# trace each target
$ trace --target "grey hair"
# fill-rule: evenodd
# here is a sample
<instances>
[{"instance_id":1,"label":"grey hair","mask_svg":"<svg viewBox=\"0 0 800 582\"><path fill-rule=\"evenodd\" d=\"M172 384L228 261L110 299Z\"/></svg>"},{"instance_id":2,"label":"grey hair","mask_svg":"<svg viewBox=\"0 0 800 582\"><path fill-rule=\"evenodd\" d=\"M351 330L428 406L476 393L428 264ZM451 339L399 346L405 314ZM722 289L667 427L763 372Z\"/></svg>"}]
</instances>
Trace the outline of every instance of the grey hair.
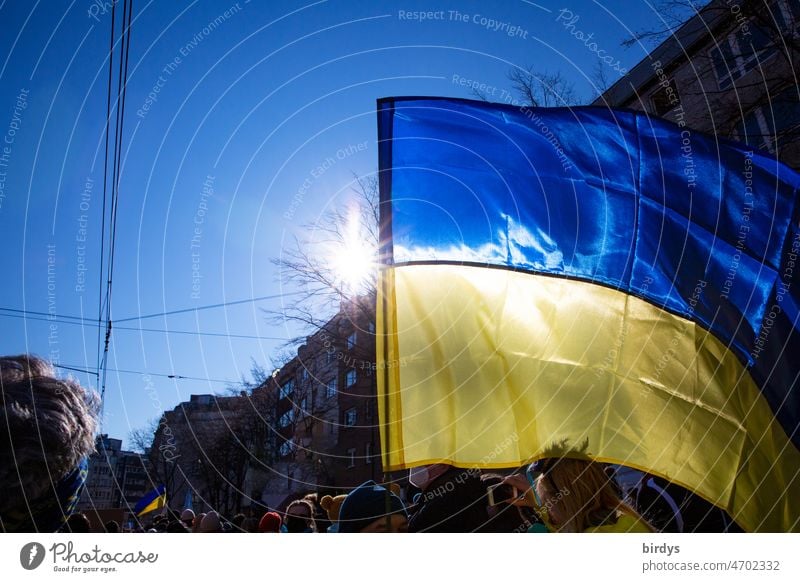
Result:
<instances>
[{"instance_id":1,"label":"grey hair","mask_svg":"<svg viewBox=\"0 0 800 582\"><path fill-rule=\"evenodd\" d=\"M31 501L52 490L57 482L75 468L81 460L94 450L94 434L97 427L98 401L96 394L83 388L74 379L57 379L54 369L47 361L32 355L0 356L0 390L2 409L0 416L0 486L4 492L0 500L0 514L12 509L24 508L26 499Z\"/></svg>"}]
</instances>

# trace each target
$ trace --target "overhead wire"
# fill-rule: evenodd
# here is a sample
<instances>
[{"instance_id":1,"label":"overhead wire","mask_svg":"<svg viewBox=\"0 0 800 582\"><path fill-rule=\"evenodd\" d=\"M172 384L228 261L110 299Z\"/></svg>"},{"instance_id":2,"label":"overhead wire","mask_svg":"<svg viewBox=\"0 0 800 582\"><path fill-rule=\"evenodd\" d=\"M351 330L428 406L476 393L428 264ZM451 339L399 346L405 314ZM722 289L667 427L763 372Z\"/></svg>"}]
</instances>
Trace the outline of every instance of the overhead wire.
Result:
<instances>
[{"instance_id":1,"label":"overhead wire","mask_svg":"<svg viewBox=\"0 0 800 582\"><path fill-rule=\"evenodd\" d=\"M116 2L112 2L111 27L109 46L109 62L107 96L107 105L105 131L105 149L103 175L103 187L100 247L100 258L98 288L98 309L97 322L98 326L97 343L97 368L100 368L102 334L103 294L103 283L105 252L105 240L108 178L108 159L111 111L111 102L113 71L116 12Z\"/></svg>"},{"instance_id":2,"label":"overhead wire","mask_svg":"<svg viewBox=\"0 0 800 582\"><path fill-rule=\"evenodd\" d=\"M114 266L117 226L122 145L124 134L124 120L125 104L128 78L128 68L133 7L132 0L126 0L123 4L122 25L120 40L120 48L119 67L117 79L117 91L114 148L112 162L111 192L108 236L109 240L106 260L105 313L105 333L103 351L98 370L99 374L101 413L105 402L108 357L113 326L111 315Z\"/></svg>"}]
</instances>

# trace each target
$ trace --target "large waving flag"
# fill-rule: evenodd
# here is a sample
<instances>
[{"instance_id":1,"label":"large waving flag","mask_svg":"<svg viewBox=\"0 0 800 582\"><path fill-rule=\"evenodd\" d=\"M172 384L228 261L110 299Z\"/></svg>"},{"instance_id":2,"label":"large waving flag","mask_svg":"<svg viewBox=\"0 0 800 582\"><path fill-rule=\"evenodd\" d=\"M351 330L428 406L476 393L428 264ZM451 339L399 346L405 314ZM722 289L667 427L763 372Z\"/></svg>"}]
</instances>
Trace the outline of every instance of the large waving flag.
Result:
<instances>
[{"instance_id":1,"label":"large waving flag","mask_svg":"<svg viewBox=\"0 0 800 582\"><path fill-rule=\"evenodd\" d=\"M532 109L453 99L389 97L378 102L382 246L378 315L379 390L384 462L387 471L441 461L463 467L512 467L541 457L557 442L584 444L593 458L643 469L682 485L728 511L741 526L750 531L797 531L800 527L800 343L798 309L800 294L799 174L742 144L723 142L637 112L598 108Z\"/></svg>"},{"instance_id":2,"label":"large waving flag","mask_svg":"<svg viewBox=\"0 0 800 582\"><path fill-rule=\"evenodd\" d=\"M166 493L166 489L164 485L160 485L142 497L136 505L134 509L134 513L138 517L162 508L167 504Z\"/></svg>"}]
</instances>

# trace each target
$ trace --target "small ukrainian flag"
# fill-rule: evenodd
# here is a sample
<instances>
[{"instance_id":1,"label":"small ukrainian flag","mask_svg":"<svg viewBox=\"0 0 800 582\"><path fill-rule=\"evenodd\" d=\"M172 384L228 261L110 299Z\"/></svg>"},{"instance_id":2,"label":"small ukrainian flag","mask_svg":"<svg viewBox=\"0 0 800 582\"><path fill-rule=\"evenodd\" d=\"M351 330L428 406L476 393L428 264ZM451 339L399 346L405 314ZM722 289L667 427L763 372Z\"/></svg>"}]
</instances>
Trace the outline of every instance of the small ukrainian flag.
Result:
<instances>
[{"instance_id":1,"label":"small ukrainian flag","mask_svg":"<svg viewBox=\"0 0 800 582\"><path fill-rule=\"evenodd\" d=\"M161 485L156 488L145 495L136 505L133 512L139 517L156 510L163 508L167 504L166 493L166 489L164 485Z\"/></svg>"}]
</instances>

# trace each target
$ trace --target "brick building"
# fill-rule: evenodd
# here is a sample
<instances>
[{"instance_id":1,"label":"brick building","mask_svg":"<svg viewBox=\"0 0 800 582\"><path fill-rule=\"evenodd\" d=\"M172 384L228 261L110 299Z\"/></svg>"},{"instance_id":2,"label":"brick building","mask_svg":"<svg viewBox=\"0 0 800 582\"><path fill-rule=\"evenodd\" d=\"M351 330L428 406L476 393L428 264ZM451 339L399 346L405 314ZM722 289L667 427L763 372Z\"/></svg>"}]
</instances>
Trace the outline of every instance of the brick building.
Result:
<instances>
[{"instance_id":1,"label":"brick building","mask_svg":"<svg viewBox=\"0 0 800 582\"><path fill-rule=\"evenodd\" d=\"M262 467L263 502L271 507L281 507L290 499L311 491L323 493L345 491L369 479L380 481L383 476L379 455L379 442L376 393L374 305L368 300L343 304L339 312L297 350L297 355L278 369L266 383L257 389L269 395L274 402L276 425L269 443L275 452L274 461L269 467Z\"/></svg>"},{"instance_id":2,"label":"brick building","mask_svg":"<svg viewBox=\"0 0 800 582\"><path fill-rule=\"evenodd\" d=\"M593 104L642 110L706 133L746 142L758 149L768 152L795 169L800 170L800 87L796 80L797 63L800 56L800 0L712 0L598 98Z\"/></svg>"}]
</instances>

